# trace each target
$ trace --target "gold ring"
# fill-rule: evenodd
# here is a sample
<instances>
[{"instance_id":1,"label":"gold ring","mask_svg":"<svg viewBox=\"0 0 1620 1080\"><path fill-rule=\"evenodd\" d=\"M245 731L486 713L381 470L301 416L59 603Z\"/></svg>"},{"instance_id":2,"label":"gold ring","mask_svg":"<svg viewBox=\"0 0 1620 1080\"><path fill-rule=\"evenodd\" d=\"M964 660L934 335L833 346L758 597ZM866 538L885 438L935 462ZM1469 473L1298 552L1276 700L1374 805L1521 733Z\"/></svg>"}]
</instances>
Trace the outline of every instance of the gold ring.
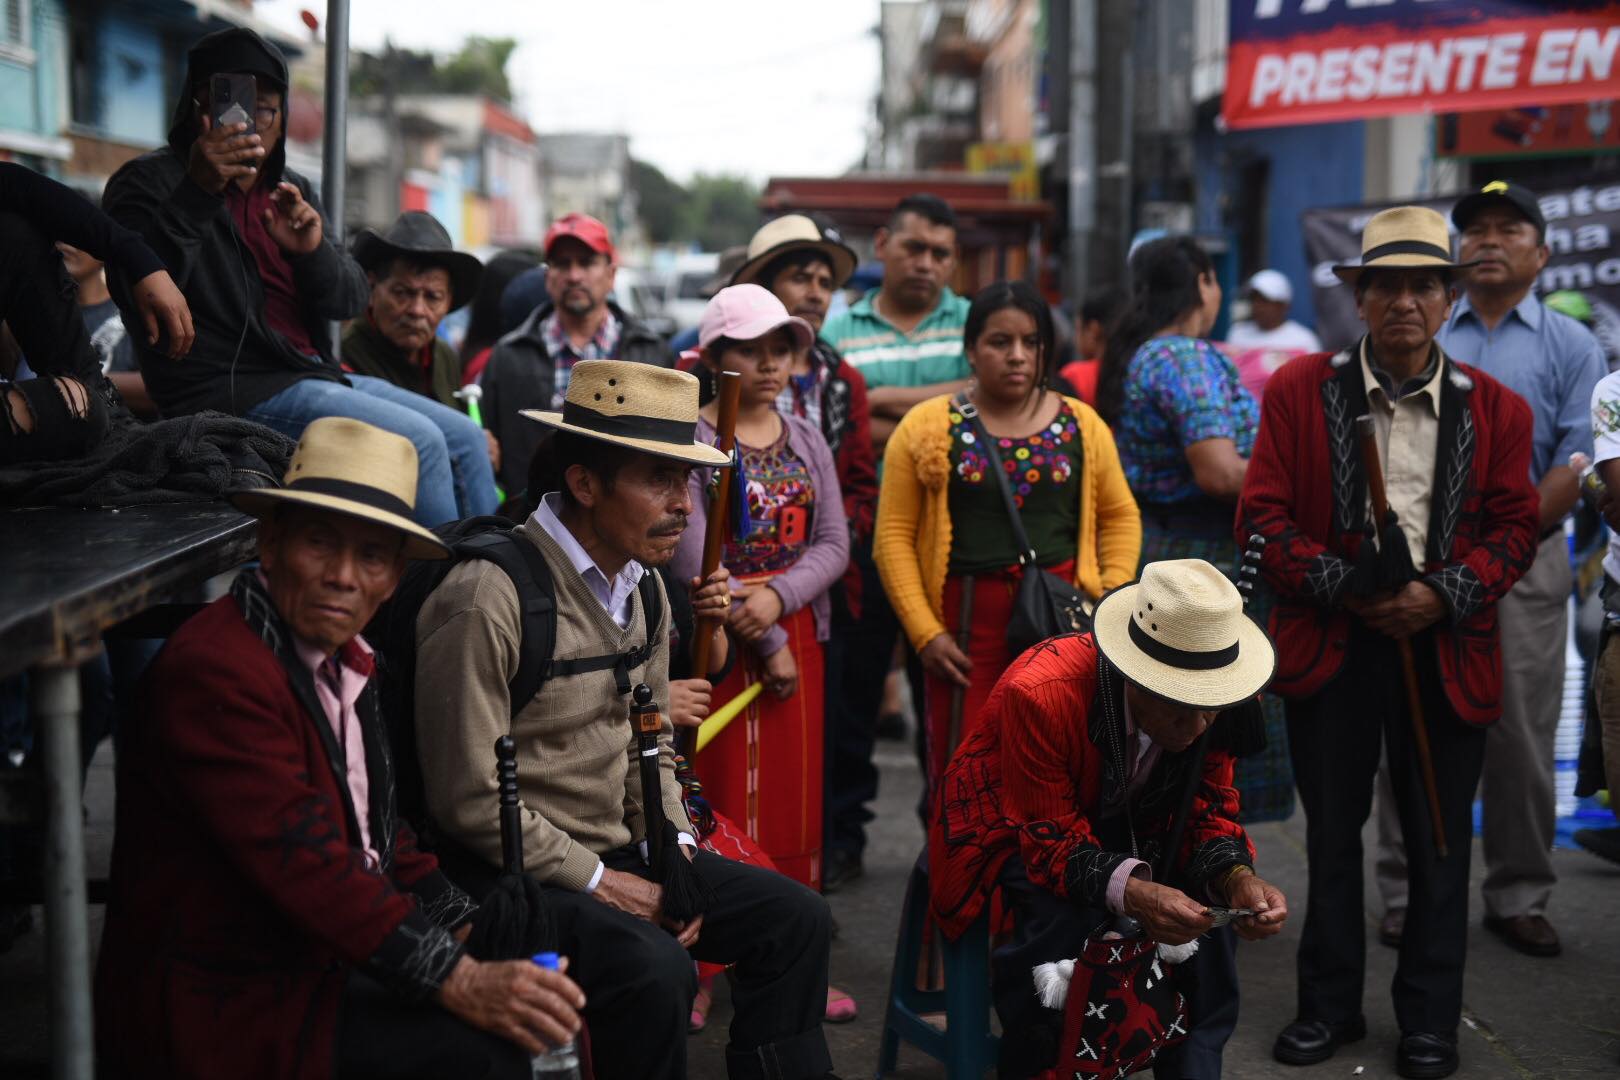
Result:
<instances>
[{"instance_id":1,"label":"gold ring","mask_svg":"<svg viewBox=\"0 0 1620 1080\"><path fill-rule=\"evenodd\" d=\"M732 596L729 594L723 594L720 607L729 607L732 602Z\"/></svg>"}]
</instances>

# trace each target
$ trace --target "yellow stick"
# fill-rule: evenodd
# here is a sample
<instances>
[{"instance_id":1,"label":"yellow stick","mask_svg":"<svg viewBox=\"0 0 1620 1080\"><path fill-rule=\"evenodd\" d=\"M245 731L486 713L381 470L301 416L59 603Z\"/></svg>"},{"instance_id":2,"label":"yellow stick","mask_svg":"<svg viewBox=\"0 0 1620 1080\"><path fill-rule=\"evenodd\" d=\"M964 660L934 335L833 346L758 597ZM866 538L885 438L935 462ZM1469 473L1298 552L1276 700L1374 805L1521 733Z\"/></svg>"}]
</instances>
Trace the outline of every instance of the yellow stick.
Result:
<instances>
[{"instance_id":1,"label":"yellow stick","mask_svg":"<svg viewBox=\"0 0 1620 1080\"><path fill-rule=\"evenodd\" d=\"M696 745L696 752L700 753L737 716L760 695L763 689L763 682L755 682L718 709L703 722L697 732Z\"/></svg>"}]
</instances>

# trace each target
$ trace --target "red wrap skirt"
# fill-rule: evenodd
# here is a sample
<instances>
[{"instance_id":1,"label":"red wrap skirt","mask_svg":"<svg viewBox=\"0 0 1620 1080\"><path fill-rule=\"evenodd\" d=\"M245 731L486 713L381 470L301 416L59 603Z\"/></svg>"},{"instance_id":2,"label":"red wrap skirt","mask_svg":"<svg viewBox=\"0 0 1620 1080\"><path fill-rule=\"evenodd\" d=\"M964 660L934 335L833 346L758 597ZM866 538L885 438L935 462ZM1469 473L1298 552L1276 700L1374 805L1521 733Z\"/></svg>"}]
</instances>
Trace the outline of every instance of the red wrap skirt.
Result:
<instances>
[{"instance_id":1,"label":"red wrap skirt","mask_svg":"<svg viewBox=\"0 0 1620 1080\"><path fill-rule=\"evenodd\" d=\"M693 767L703 780L704 794L715 811L757 843L779 871L813 889L820 890L822 834L824 696L822 647L816 640L814 616L808 607L780 619L799 672L797 690L787 701L778 701L768 690L760 694L698 755ZM713 700L715 710L764 677L762 661L748 644L736 643L740 654L730 674L715 689ZM748 584L767 582L772 575L745 578Z\"/></svg>"}]
</instances>

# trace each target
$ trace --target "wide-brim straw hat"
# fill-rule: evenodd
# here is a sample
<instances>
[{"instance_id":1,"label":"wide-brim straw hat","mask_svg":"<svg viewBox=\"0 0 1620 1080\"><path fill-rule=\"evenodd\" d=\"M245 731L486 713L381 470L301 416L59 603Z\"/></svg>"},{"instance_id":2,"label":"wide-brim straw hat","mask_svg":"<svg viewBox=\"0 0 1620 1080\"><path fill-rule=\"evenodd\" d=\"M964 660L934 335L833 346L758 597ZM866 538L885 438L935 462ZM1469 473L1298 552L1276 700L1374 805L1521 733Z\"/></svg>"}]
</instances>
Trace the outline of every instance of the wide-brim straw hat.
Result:
<instances>
[{"instance_id":1,"label":"wide-brim straw hat","mask_svg":"<svg viewBox=\"0 0 1620 1080\"><path fill-rule=\"evenodd\" d=\"M1272 680L1276 664L1275 651L1266 633L1245 614L1240 592L1221 571L1203 559L1154 561L1145 567L1138 582L1118 587L1102 598L1094 612L1094 635L1098 649L1127 680L1162 698L1198 709L1225 709L1248 701Z\"/></svg>"},{"instance_id":2,"label":"wide-brim straw hat","mask_svg":"<svg viewBox=\"0 0 1620 1080\"><path fill-rule=\"evenodd\" d=\"M1362 251L1359 263L1332 266L1333 272L1343 281L1354 284L1362 272L1369 269L1420 270L1433 269L1456 271L1475 266L1478 262L1458 263L1453 259L1450 234L1444 217L1435 210L1417 206L1401 206L1379 212L1368 221L1362 233Z\"/></svg>"},{"instance_id":3,"label":"wide-brim straw hat","mask_svg":"<svg viewBox=\"0 0 1620 1080\"><path fill-rule=\"evenodd\" d=\"M521 415L555 429L622 446L657 456L702 466L725 467L731 459L713 446L697 441L696 433L699 405L699 379L686 372L620 360L588 360L573 366L562 412L522 410Z\"/></svg>"},{"instance_id":4,"label":"wide-brim straw hat","mask_svg":"<svg viewBox=\"0 0 1620 1080\"><path fill-rule=\"evenodd\" d=\"M432 559L448 557L449 550L431 531L412 521L418 480L418 456L408 438L351 418L327 417L310 422L299 440L281 488L259 488L226 492L231 502L245 513L263 519L280 507L295 505L330 511L393 528L404 535L406 557Z\"/></svg>"},{"instance_id":5,"label":"wide-brim straw hat","mask_svg":"<svg viewBox=\"0 0 1620 1080\"><path fill-rule=\"evenodd\" d=\"M434 216L422 211L406 211L381 235L370 228L361 230L353 244L353 256L363 269L374 272L384 262L401 257L415 262L442 267L449 275L451 287L451 311L457 310L471 301L476 294L484 269L482 262L470 253L455 251L448 231Z\"/></svg>"},{"instance_id":6,"label":"wide-brim straw hat","mask_svg":"<svg viewBox=\"0 0 1620 1080\"><path fill-rule=\"evenodd\" d=\"M813 250L823 255L831 264L835 288L842 288L853 274L858 261L855 251L845 242L837 230L829 226L825 227L806 214L788 214L772 220L756 231L747 248L746 260L730 277L729 284L755 283L769 288L772 283L759 280L759 276L767 266L781 256L794 251Z\"/></svg>"}]
</instances>

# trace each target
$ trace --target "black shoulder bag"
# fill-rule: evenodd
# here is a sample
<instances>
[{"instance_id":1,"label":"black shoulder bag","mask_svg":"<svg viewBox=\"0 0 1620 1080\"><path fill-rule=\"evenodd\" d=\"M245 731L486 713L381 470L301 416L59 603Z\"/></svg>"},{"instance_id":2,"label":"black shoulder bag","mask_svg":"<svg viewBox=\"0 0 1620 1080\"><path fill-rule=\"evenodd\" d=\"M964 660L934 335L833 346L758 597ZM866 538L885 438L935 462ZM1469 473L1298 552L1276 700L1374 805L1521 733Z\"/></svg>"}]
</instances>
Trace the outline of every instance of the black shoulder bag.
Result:
<instances>
[{"instance_id":1,"label":"black shoulder bag","mask_svg":"<svg viewBox=\"0 0 1620 1080\"><path fill-rule=\"evenodd\" d=\"M989 459L1007 510L1023 573L1006 633L1007 646L1017 655L1038 643L1060 634L1089 632L1092 626L1092 604L1072 582L1041 569L1036 562L1037 554L1024 527L994 438L987 432L974 405L963 394L955 401L959 412L973 425L976 435Z\"/></svg>"}]
</instances>

